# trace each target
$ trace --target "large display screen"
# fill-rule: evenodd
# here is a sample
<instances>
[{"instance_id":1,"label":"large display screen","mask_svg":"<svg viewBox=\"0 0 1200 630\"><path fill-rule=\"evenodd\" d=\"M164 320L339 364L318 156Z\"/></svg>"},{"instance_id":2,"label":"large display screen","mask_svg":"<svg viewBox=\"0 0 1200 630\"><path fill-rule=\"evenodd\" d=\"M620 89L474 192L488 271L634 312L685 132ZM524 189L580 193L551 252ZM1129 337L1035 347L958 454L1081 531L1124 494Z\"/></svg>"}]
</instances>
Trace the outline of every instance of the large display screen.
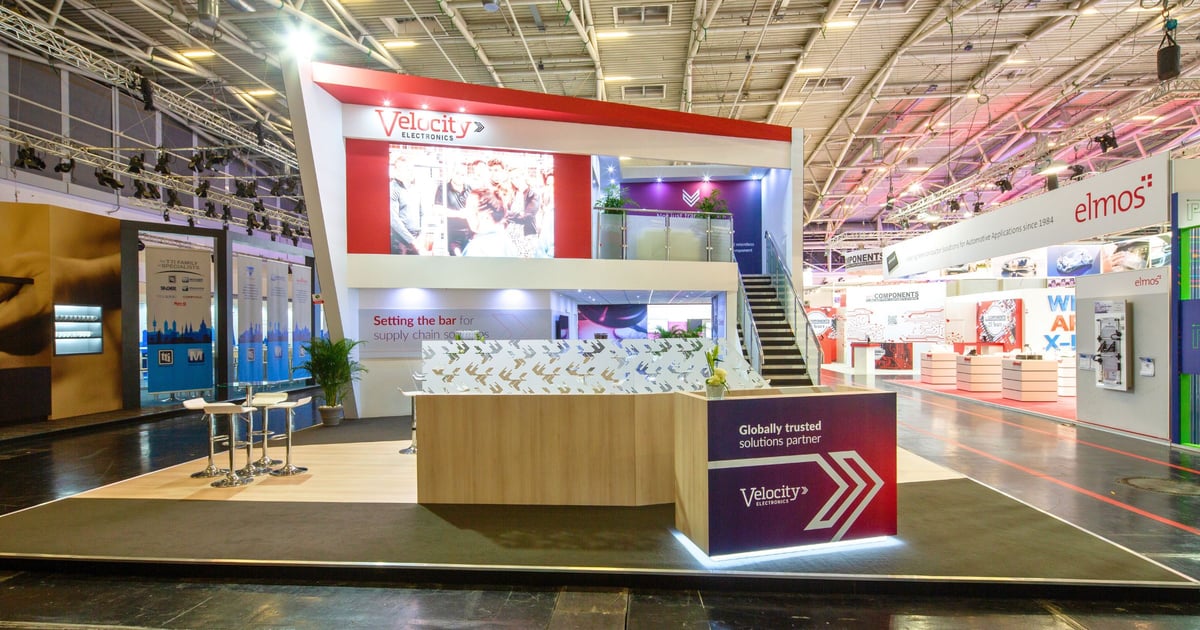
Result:
<instances>
[{"instance_id":1,"label":"large display screen","mask_svg":"<svg viewBox=\"0 0 1200 630\"><path fill-rule=\"evenodd\" d=\"M389 146L389 196L390 250L392 254L414 255L549 258L554 256L554 158L550 154L398 144Z\"/></svg>"}]
</instances>

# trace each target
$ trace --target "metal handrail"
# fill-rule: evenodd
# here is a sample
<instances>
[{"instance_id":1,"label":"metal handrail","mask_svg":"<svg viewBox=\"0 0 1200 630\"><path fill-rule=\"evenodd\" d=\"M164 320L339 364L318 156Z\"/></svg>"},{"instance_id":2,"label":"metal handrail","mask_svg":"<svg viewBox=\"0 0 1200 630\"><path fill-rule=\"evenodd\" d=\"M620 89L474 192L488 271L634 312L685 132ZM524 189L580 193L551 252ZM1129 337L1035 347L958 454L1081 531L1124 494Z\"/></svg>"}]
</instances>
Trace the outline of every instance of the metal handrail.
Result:
<instances>
[{"instance_id":1,"label":"metal handrail","mask_svg":"<svg viewBox=\"0 0 1200 630\"><path fill-rule=\"evenodd\" d=\"M792 330L797 332L796 338L799 349L800 337L799 332L803 332L804 344L801 350L805 361L807 375L814 384L820 385L820 368L824 361L823 352L815 332L800 299L796 294L790 273L781 256L779 248L768 231L766 235L768 273L771 277L771 282Z\"/></svg>"},{"instance_id":2,"label":"metal handrail","mask_svg":"<svg viewBox=\"0 0 1200 630\"><path fill-rule=\"evenodd\" d=\"M738 297L738 316L741 327L743 344L748 355L747 360L754 371L761 374L762 358L762 348L761 339L757 330L757 326L752 314L742 278L739 274Z\"/></svg>"}]
</instances>

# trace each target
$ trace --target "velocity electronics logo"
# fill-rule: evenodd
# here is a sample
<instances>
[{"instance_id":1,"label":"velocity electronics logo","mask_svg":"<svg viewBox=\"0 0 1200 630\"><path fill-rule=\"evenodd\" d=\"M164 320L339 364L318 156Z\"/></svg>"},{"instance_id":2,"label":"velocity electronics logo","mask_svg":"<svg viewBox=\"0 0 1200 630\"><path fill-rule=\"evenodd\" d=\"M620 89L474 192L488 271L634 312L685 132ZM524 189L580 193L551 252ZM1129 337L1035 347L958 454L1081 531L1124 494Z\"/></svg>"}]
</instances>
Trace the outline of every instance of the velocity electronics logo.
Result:
<instances>
[{"instance_id":1,"label":"velocity electronics logo","mask_svg":"<svg viewBox=\"0 0 1200 630\"><path fill-rule=\"evenodd\" d=\"M761 507L795 502L801 496L808 493L808 488L803 486L784 486L771 488L761 487L740 488L740 492L746 507Z\"/></svg>"},{"instance_id":2,"label":"velocity electronics logo","mask_svg":"<svg viewBox=\"0 0 1200 630\"><path fill-rule=\"evenodd\" d=\"M380 123L386 136L412 140L430 140L444 142L455 142L463 140L471 133L480 133L485 129L484 125L477 121L444 113L407 110L392 110L376 109Z\"/></svg>"},{"instance_id":3,"label":"velocity electronics logo","mask_svg":"<svg viewBox=\"0 0 1200 630\"><path fill-rule=\"evenodd\" d=\"M698 188L694 193L690 193L686 190L682 190L682 198L684 202L689 207L694 207L698 202L700 198L700 192Z\"/></svg>"},{"instance_id":4,"label":"velocity electronics logo","mask_svg":"<svg viewBox=\"0 0 1200 630\"><path fill-rule=\"evenodd\" d=\"M1127 189L1117 193L1104 196L1095 196L1089 191L1086 195L1086 199L1075 206L1074 215L1076 223L1083 223L1094 219L1115 215L1142 208L1146 201L1143 191L1153 187L1153 174L1145 174L1140 177L1140 184L1131 190Z\"/></svg>"}]
</instances>

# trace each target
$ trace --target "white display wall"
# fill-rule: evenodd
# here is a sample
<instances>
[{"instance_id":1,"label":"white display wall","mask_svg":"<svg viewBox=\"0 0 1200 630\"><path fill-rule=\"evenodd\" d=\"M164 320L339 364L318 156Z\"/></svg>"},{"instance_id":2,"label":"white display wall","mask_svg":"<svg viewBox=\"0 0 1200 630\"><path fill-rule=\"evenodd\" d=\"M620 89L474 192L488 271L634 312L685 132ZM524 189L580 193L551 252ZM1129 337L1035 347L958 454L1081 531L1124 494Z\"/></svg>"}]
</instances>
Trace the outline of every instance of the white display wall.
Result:
<instances>
[{"instance_id":1,"label":"white display wall","mask_svg":"<svg viewBox=\"0 0 1200 630\"><path fill-rule=\"evenodd\" d=\"M1170 440L1170 404L1171 344L1167 315L1169 311L1169 273L1167 269L1150 269L1139 271L1079 278L1076 286L1077 332L1080 359L1077 368L1077 418L1079 422L1164 441ZM1096 302L1117 301L1127 301L1129 315L1125 332L1131 342L1132 356L1122 356L1130 365L1128 390L1124 391L1096 386L1096 365L1089 357L1095 353L1097 333L1093 313ZM1153 360L1154 376L1141 375L1138 360L1144 357Z\"/></svg>"}]
</instances>

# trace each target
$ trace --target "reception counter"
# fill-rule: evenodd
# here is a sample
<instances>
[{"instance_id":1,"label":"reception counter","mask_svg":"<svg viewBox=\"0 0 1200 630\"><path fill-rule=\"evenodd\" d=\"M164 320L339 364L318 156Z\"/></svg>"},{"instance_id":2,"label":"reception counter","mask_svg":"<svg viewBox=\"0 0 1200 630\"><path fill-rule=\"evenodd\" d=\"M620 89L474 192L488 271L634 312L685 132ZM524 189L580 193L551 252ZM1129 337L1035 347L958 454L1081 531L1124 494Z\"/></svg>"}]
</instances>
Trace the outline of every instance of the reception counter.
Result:
<instances>
[{"instance_id":1,"label":"reception counter","mask_svg":"<svg viewBox=\"0 0 1200 630\"><path fill-rule=\"evenodd\" d=\"M674 502L673 467L674 393L657 394L524 394L502 395L478 394L439 394L414 397L414 409L420 424L420 450L417 459L417 490L419 503L635 506Z\"/></svg>"}]
</instances>

